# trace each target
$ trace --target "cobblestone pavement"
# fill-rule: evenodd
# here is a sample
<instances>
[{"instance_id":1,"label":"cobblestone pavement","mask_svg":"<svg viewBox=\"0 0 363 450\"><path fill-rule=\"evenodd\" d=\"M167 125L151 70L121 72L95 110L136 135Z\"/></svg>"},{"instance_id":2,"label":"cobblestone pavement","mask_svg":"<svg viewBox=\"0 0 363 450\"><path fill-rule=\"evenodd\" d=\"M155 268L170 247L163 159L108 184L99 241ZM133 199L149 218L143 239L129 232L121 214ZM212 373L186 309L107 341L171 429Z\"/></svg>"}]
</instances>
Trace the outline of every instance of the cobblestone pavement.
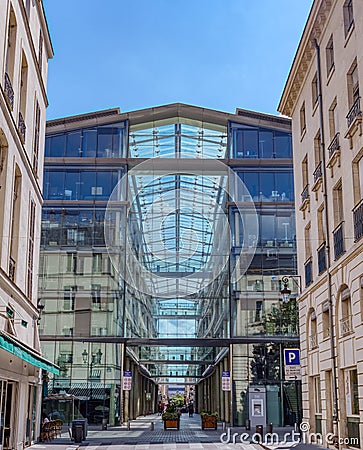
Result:
<instances>
[{"instance_id":1,"label":"cobblestone pavement","mask_svg":"<svg viewBox=\"0 0 363 450\"><path fill-rule=\"evenodd\" d=\"M229 433L224 435L224 443L221 443L222 425L218 423L218 430L201 430L201 423L199 414L190 419L187 414L183 414L181 419L180 430L164 430L161 417L157 415L146 416L130 422L130 431L126 426L118 427L111 427L106 431L102 431L98 428L91 427L88 431L87 440L79 444L79 449L94 450L205 450L225 449L230 450L234 449L245 450L262 450L263 447L257 444L240 443L240 436L246 429L234 427ZM47 450L76 450L78 446L69 439L68 432L64 432L61 437L47 444L42 443L34 445L30 449ZM279 446L264 446L265 449L280 449L308 450L312 449L317 450L322 447L306 445L286 444ZM234 433L238 433L235 439L236 444L232 441ZM155 430L149 429L153 421ZM249 433L252 437L253 430Z\"/></svg>"}]
</instances>

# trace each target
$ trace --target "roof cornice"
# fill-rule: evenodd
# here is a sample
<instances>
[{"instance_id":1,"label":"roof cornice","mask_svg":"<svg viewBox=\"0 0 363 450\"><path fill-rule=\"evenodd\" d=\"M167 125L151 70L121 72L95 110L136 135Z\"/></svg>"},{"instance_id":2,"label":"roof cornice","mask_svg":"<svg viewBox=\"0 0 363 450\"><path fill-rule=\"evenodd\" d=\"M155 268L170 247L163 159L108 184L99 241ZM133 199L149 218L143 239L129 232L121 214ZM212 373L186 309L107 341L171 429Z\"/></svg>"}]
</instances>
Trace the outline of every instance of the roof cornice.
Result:
<instances>
[{"instance_id":1,"label":"roof cornice","mask_svg":"<svg viewBox=\"0 0 363 450\"><path fill-rule=\"evenodd\" d=\"M287 116L291 117L298 97L306 76L306 73L314 54L314 38L319 42L329 16L332 10L332 7L336 0L315 0L312 6L296 53L284 88L277 110Z\"/></svg>"}]
</instances>

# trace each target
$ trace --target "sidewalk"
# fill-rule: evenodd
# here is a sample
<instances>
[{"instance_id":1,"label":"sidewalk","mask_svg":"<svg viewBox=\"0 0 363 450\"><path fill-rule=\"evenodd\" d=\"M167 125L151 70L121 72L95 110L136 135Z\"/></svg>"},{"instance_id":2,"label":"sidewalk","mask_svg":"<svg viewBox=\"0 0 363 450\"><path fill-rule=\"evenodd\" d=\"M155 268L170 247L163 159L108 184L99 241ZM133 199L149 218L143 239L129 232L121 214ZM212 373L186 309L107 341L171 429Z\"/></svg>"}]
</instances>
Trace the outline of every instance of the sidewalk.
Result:
<instances>
[{"instance_id":1,"label":"sidewalk","mask_svg":"<svg viewBox=\"0 0 363 450\"><path fill-rule=\"evenodd\" d=\"M130 429L125 426L110 427L106 430L101 430L101 426L89 426L87 439L80 444L72 443L66 430L62 433L62 437L56 439L49 443L40 443L30 447L31 449L46 450L73 450L87 448L87 450L175 450L200 450L204 449L211 450L223 449L228 450L236 449L243 450L274 450L281 449L308 450L318 450L323 448L318 446L293 443L291 437L286 444L282 444L284 433L291 433L292 429L288 428L278 428L274 429L278 436L278 444L271 445L262 443L262 445L248 443L249 438L244 438L241 444L241 437L247 430L241 427L235 427L222 430L222 423L218 424L218 430L201 430L201 418L197 413L192 418L185 414L181 416L180 430L164 430L161 416L155 415L144 416L130 422ZM251 440L255 430L247 431ZM153 422L154 429L150 430Z\"/></svg>"}]
</instances>

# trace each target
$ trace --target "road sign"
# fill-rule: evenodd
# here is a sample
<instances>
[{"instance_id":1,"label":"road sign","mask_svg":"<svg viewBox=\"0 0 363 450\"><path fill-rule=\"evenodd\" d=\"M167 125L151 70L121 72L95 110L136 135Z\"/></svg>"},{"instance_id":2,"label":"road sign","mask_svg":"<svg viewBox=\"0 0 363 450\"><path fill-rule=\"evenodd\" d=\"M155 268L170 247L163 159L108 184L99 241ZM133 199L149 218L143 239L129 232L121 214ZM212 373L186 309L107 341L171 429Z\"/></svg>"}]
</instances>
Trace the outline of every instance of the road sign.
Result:
<instances>
[{"instance_id":1,"label":"road sign","mask_svg":"<svg viewBox=\"0 0 363 450\"><path fill-rule=\"evenodd\" d=\"M284 349L285 380L301 380L301 375L300 354L300 350L295 348Z\"/></svg>"},{"instance_id":2,"label":"road sign","mask_svg":"<svg viewBox=\"0 0 363 450\"><path fill-rule=\"evenodd\" d=\"M123 390L131 390L132 382L132 372L130 371L124 371L123 374Z\"/></svg>"},{"instance_id":3,"label":"road sign","mask_svg":"<svg viewBox=\"0 0 363 450\"><path fill-rule=\"evenodd\" d=\"M231 382L230 371L223 371L222 374L222 391L231 391Z\"/></svg>"}]
</instances>

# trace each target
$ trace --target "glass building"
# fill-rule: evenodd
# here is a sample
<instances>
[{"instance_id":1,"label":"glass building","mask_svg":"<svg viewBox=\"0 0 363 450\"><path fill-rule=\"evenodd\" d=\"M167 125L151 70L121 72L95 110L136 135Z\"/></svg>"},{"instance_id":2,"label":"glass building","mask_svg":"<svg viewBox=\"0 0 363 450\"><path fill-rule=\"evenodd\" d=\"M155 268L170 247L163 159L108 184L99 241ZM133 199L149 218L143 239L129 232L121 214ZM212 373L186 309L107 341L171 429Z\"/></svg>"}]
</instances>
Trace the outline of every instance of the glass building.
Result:
<instances>
[{"instance_id":1,"label":"glass building","mask_svg":"<svg viewBox=\"0 0 363 450\"><path fill-rule=\"evenodd\" d=\"M112 425L157 409L157 404L176 392L184 392L187 401L193 400L197 409L217 410L222 420L241 425L254 414L249 407L250 392L257 387L264 388L264 420L277 425L292 424L299 419L300 383L284 379L283 349L298 347L298 316L296 303L299 281L296 275L296 257L291 135L290 119L237 109L235 115L178 103L149 109L124 113L114 109L50 121L47 125L39 296L44 306L40 326L43 354L60 367L60 373L49 378L44 406L66 420L83 416L95 424L105 419ZM281 302L282 277L287 277L291 298L288 303ZM225 384L229 372L230 391Z\"/></svg>"}]
</instances>

